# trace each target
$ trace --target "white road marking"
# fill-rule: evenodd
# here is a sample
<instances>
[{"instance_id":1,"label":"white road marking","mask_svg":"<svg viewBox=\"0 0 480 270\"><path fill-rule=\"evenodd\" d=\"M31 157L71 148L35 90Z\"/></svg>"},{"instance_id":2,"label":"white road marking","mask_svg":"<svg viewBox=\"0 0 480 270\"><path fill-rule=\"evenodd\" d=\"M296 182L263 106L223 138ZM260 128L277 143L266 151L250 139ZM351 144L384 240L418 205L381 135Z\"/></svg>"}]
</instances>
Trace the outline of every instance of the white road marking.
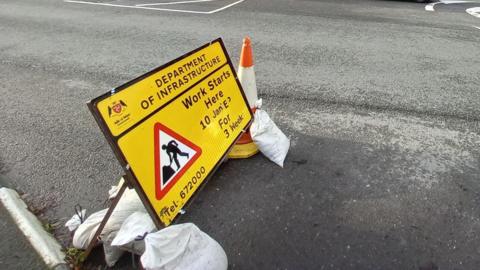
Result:
<instances>
[{"instance_id":1,"label":"white road marking","mask_svg":"<svg viewBox=\"0 0 480 270\"><path fill-rule=\"evenodd\" d=\"M83 4L94 5L106 6L117 7L125 8L140 9L152 10L163 11L177 12L182 13L203 14L212 14L221 11L238 4L244 1L245 0L240 0L238 1L217 9L210 11L203 11L189 10L175 9L163 8L159 8L144 6L136 6L120 5L116 4L100 3L91 2L75 0L64 0L64 2L73 3ZM191 0L194 1L196 0Z\"/></svg>"},{"instance_id":2,"label":"white road marking","mask_svg":"<svg viewBox=\"0 0 480 270\"><path fill-rule=\"evenodd\" d=\"M140 4L134 5L138 7L150 6L167 5L183 4L194 3L205 2L218 1L216 0L191 0L189 1L182 1L170 2L158 3Z\"/></svg>"},{"instance_id":3,"label":"white road marking","mask_svg":"<svg viewBox=\"0 0 480 270\"><path fill-rule=\"evenodd\" d=\"M473 1L464 1L446 0L440 0L440 2L436 2L428 4L425 6L425 10L427 11L431 11L431 12L435 11L434 8L434 6L441 3L442 4L450 4L467 3L476 3Z\"/></svg>"},{"instance_id":4,"label":"white road marking","mask_svg":"<svg viewBox=\"0 0 480 270\"><path fill-rule=\"evenodd\" d=\"M448 4L464 3L469 3L474 1L464 1L448 0L440 0L441 3Z\"/></svg>"},{"instance_id":5,"label":"white road marking","mask_svg":"<svg viewBox=\"0 0 480 270\"><path fill-rule=\"evenodd\" d=\"M132 6L114 4L102 3L89 2L73 0L65 0L65 2L92 5L97 5L115 7L129 8L136 9L159 10L157 11L168 11L185 13L204 14L208 14L210 13L202 11L186 10L169 9L163 8L144 7Z\"/></svg>"},{"instance_id":6,"label":"white road marking","mask_svg":"<svg viewBox=\"0 0 480 270\"><path fill-rule=\"evenodd\" d=\"M244 1L245 0L240 0L238 1L233 3L217 9L212 11L208 14L212 14L226 9L233 6L238 4Z\"/></svg>"},{"instance_id":7,"label":"white road marking","mask_svg":"<svg viewBox=\"0 0 480 270\"><path fill-rule=\"evenodd\" d=\"M434 12L435 11L434 8L435 5L440 3L442 2L433 2L435 3L431 3L425 6L425 10L428 11Z\"/></svg>"},{"instance_id":8,"label":"white road marking","mask_svg":"<svg viewBox=\"0 0 480 270\"><path fill-rule=\"evenodd\" d=\"M468 3L479 3L475 1L462 1L444 0L440 0L440 2L437 2L431 3L425 6L425 10L428 11L434 12L434 6L441 3L442 4L449 4ZM480 7L473 7L475 8L470 8L466 9L466 12L471 15L475 17L480 18ZM472 25L472 27L476 28L476 29L480 30L480 27Z\"/></svg>"},{"instance_id":9,"label":"white road marking","mask_svg":"<svg viewBox=\"0 0 480 270\"><path fill-rule=\"evenodd\" d=\"M473 7L475 8L470 8L466 10L467 13L475 17L480 18L480 7Z\"/></svg>"}]
</instances>

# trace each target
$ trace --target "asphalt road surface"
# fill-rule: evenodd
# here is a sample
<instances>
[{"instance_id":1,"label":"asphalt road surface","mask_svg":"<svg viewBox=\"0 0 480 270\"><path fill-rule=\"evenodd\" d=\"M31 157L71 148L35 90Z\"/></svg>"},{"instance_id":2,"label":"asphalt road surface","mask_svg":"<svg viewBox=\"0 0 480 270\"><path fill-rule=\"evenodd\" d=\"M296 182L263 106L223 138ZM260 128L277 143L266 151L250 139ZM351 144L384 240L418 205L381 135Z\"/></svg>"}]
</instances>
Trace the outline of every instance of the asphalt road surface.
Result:
<instances>
[{"instance_id":1,"label":"asphalt road surface","mask_svg":"<svg viewBox=\"0 0 480 270\"><path fill-rule=\"evenodd\" d=\"M193 222L219 242L227 252L230 269L438 269L480 269L480 125L480 18L465 11L480 4L435 4L429 12L424 5L409 1L345 0L305 1L283 0L215 1L164 5L166 1L141 0L69 2L57 0L2 0L0 7L0 173L10 179L8 185L26 194L32 206L42 210L50 223L66 221L73 213L74 204L79 203L91 212L104 207L108 189L118 181L123 172L84 102L218 37L222 37L233 60L237 64L243 36L248 35L252 38L258 89L267 111L293 142L283 170L260 155L247 160L232 160L222 166L178 222ZM56 236L67 246L70 238L64 228L57 228Z\"/></svg>"}]
</instances>

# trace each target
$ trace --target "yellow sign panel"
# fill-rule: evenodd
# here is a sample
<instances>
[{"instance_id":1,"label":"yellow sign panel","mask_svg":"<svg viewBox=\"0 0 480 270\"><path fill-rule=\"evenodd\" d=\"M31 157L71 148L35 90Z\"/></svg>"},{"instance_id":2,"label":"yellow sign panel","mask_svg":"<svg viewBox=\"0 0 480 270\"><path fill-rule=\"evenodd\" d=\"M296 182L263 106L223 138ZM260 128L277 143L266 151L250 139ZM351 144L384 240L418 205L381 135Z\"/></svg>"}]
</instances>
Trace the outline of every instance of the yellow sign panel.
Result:
<instances>
[{"instance_id":1,"label":"yellow sign panel","mask_svg":"<svg viewBox=\"0 0 480 270\"><path fill-rule=\"evenodd\" d=\"M196 50L125 85L113 93L108 93L92 101L90 106L97 120L109 139L121 162L134 176L139 194L156 218L165 226L169 225L203 182L217 167L231 147L250 123L252 118L247 102L222 42L219 39Z\"/></svg>"}]
</instances>

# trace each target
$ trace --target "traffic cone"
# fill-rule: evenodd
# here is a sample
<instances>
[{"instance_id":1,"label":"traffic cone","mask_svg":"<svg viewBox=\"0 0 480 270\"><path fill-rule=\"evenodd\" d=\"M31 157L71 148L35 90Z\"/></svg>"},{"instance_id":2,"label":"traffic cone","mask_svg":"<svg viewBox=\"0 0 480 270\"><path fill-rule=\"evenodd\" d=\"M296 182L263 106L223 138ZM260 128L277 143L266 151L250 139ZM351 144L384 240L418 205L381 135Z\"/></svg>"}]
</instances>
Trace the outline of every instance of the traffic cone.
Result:
<instances>
[{"instance_id":1,"label":"traffic cone","mask_svg":"<svg viewBox=\"0 0 480 270\"><path fill-rule=\"evenodd\" d=\"M253 58L253 53L251 45L251 39L247 36L243 41L243 43L238 71L238 78L241 84L252 112L255 112L255 105L258 99L257 92L254 69ZM259 152L258 148L253 141L248 129L241 137L234 146L228 156L230 158L247 158Z\"/></svg>"}]
</instances>

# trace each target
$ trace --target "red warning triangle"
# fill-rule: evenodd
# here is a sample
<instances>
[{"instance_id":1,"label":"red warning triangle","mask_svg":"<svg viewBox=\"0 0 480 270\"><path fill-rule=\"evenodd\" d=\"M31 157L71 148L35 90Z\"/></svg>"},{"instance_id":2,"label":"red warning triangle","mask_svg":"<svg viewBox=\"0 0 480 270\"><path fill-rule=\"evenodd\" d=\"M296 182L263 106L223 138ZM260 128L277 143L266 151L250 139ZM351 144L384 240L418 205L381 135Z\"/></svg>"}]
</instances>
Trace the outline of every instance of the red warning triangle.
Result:
<instances>
[{"instance_id":1,"label":"red warning triangle","mask_svg":"<svg viewBox=\"0 0 480 270\"><path fill-rule=\"evenodd\" d=\"M179 134L159 123L154 124L154 145L155 179L156 199L158 200L162 199L171 188L192 165L198 158L203 150Z\"/></svg>"}]
</instances>

